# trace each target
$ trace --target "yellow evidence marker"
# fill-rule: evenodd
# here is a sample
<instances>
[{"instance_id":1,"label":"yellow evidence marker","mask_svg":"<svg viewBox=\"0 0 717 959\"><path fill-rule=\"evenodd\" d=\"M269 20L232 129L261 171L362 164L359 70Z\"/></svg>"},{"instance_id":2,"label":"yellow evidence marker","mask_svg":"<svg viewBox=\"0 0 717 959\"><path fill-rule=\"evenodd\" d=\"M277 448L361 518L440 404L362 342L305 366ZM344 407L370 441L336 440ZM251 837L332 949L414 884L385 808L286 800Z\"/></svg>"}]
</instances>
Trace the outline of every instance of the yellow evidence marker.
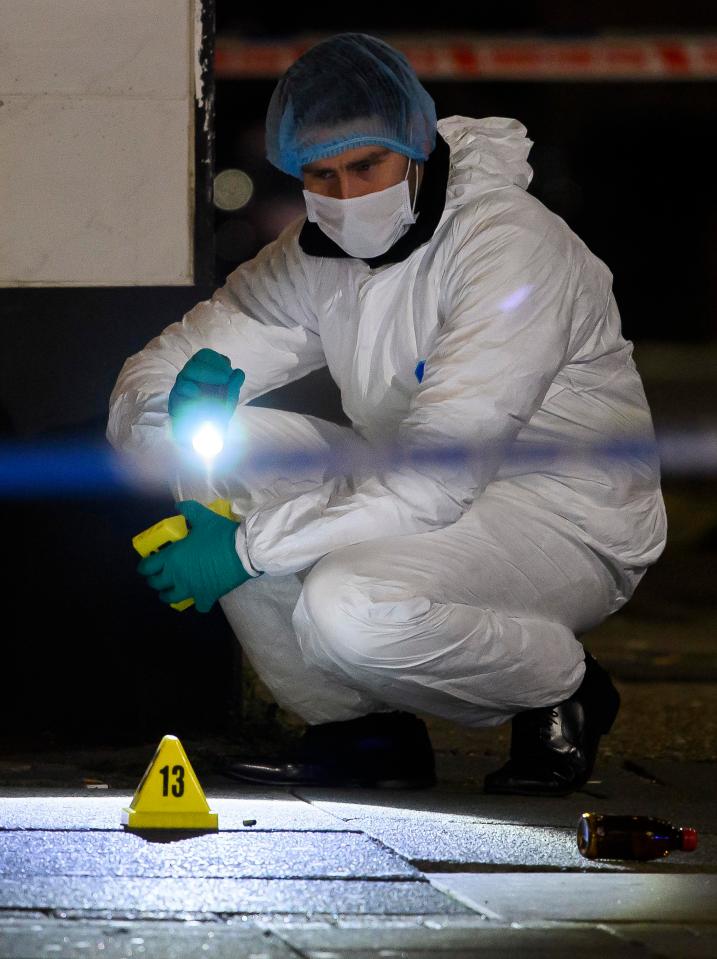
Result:
<instances>
[{"instance_id":1,"label":"yellow evidence marker","mask_svg":"<svg viewBox=\"0 0 717 959\"><path fill-rule=\"evenodd\" d=\"M137 788L129 808L122 808L121 824L131 829L218 830L218 814L210 810L206 798L187 756L178 738L172 735L164 735Z\"/></svg>"},{"instance_id":2,"label":"yellow evidence marker","mask_svg":"<svg viewBox=\"0 0 717 959\"><path fill-rule=\"evenodd\" d=\"M143 558L171 543L185 538L189 532L185 517L179 514L164 519L133 537L132 544L135 549ZM231 504L228 500L219 498L208 504L207 508L229 519L234 519L231 509ZM182 611L194 604L194 598L187 598L179 602L170 604L172 608Z\"/></svg>"}]
</instances>

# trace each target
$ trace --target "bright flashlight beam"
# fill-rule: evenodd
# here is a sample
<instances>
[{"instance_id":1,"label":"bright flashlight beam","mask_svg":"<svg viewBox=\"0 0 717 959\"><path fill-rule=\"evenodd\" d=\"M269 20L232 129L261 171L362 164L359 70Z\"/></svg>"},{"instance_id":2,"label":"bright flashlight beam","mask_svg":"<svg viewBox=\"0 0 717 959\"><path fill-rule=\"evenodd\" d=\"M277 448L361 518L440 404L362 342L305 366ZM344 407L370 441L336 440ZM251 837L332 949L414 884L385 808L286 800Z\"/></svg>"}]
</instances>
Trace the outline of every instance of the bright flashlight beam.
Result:
<instances>
[{"instance_id":1,"label":"bright flashlight beam","mask_svg":"<svg viewBox=\"0 0 717 959\"><path fill-rule=\"evenodd\" d=\"M210 421L205 421L197 430L192 439L192 446L199 456L207 462L212 461L222 450L224 446L224 440L222 432L215 424Z\"/></svg>"}]
</instances>

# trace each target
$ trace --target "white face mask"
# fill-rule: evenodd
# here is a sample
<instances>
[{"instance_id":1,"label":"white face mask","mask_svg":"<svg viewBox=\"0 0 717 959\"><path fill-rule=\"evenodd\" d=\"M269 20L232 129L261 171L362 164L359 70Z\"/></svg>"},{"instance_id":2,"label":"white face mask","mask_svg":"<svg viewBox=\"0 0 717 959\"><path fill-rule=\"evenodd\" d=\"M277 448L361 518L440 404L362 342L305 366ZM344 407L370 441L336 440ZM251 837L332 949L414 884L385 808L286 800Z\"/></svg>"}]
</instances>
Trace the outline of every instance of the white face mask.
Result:
<instances>
[{"instance_id":1,"label":"white face mask","mask_svg":"<svg viewBox=\"0 0 717 959\"><path fill-rule=\"evenodd\" d=\"M358 197L346 199L331 198L305 190L303 191L309 221L317 223L322 231L352 257L371 258L386 252L416 221L414 210L416 195L412 206L408 182L409 160L406 177L399 183L386 189Z\"/></svg>"}]
</instances>

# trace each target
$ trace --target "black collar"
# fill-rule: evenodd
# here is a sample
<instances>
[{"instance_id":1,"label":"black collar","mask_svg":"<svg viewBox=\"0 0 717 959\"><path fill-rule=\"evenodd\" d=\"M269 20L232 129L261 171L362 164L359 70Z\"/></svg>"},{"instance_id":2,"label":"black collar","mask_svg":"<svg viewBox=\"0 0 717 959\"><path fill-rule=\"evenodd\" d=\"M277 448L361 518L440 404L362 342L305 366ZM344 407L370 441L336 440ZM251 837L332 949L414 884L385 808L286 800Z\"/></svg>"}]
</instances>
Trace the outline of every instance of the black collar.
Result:
<instances>
[{"instance_id":1,"label":"black collar","mask_svg":"<svg viewBox=\"0 0 717 959\"><path fill-rule=\"evenodd\" d=\"M424 165L423 176L416 205L417 220L388 250L379 256L370 258L362 258L367 265L372 268L403 261L418 247L431 238L441 218L445 206L449 169L450 150L445 140L437 132L435 147ZM303 252L315 257L346 258L351 256L323 233L317 224L306 220L299 235L298 241Z\"/></svg>"}]
</instances>

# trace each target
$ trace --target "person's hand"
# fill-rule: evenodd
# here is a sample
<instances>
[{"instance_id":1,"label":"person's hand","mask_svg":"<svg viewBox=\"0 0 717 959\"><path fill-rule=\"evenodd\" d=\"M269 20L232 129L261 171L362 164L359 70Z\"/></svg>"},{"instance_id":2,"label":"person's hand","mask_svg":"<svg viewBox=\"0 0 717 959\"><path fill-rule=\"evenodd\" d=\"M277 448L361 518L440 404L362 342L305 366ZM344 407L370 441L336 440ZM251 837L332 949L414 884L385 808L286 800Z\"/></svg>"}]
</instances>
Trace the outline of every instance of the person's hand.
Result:
<instances>
[{"instance_id":1,"label":"person's hand","mask_svg":"<svg viewBox=\"0 0 717 959\"><path fill-rule=\"evenodd\" d=\"M185 538L172 543L142 559L137 568L138 572L147 578L148 585L159 592L159 599L168 604L177 603L193 597L197 611L207 613L218 599L250 578L236 552L235 537L239 523L219 515L194 500L177 502L178 511L186 518L189 531Z\"/></svg>"},{"instance_id":2,"label":"person's hand","mask_svg":"<svg viewBox=\"0 0 717 959\"><path fill-rule=\"evenodd\" d=\"M175 438L180 442L189 443L197 427L203 422L209 420L222 430L226 427L237 405L241 388L246 377L242 369L233 369L229 358L210 349L200 349L189 359L177 376L169 395L168 409Z\"/></svg>"}]
</instances>

